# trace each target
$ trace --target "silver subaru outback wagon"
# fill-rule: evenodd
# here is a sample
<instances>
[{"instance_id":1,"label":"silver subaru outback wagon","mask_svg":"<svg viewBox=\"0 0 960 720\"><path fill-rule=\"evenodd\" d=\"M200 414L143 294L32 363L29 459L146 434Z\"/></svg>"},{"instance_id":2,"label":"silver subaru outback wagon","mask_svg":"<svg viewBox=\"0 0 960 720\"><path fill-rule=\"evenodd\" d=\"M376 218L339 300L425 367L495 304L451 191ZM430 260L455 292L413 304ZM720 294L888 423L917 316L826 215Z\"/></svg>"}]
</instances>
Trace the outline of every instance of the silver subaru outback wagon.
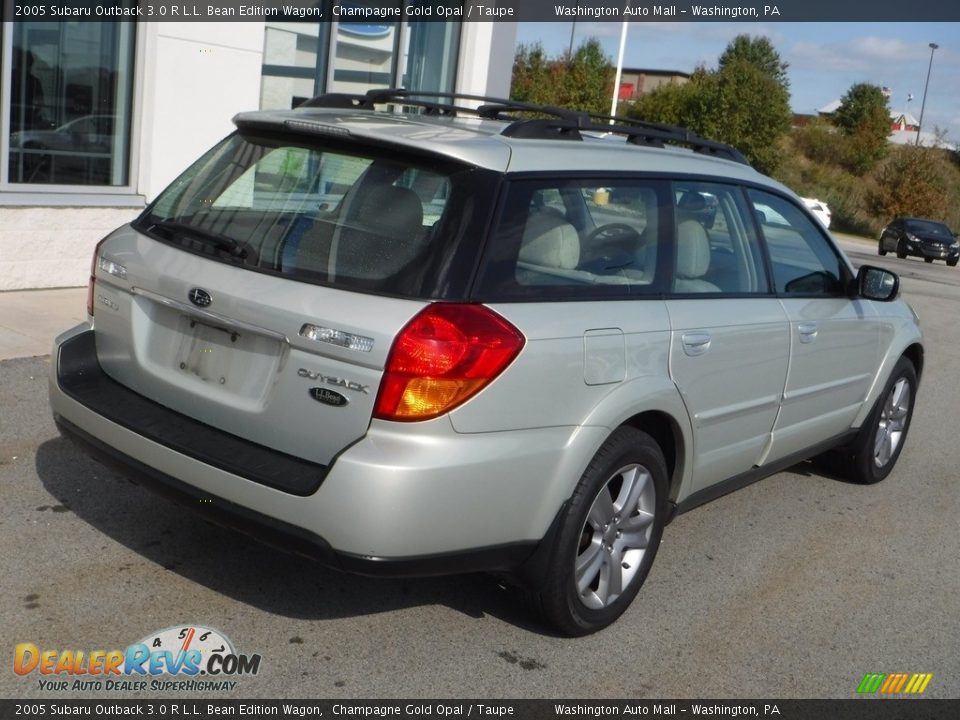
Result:
<instances>
[{"instance_id":1,"label":"silver subaru outback wagon","mask_svg":"<svg viewBox=\"0 0 960 720\"><path fill-rule=\"evenodd\" d=\"M665 524L676 514L819 453L834 451L857 481L873 483L889 475L905 443L924 358L918 319L898 295L898 277L878 267L855 270L797 196L749 166L736 150L678 129L497 100L383 90L362 96L322 95L295 111L241 113L236 131L195 163L134 221L101 241L92 262L87 321L56 339L50 385L52 410L62 432L160 492L265 540L347 571L394 576L489 571L511 578L554 628L573 636L608 626L629 606L651 568Z\"/></svg>"}]
</instances>

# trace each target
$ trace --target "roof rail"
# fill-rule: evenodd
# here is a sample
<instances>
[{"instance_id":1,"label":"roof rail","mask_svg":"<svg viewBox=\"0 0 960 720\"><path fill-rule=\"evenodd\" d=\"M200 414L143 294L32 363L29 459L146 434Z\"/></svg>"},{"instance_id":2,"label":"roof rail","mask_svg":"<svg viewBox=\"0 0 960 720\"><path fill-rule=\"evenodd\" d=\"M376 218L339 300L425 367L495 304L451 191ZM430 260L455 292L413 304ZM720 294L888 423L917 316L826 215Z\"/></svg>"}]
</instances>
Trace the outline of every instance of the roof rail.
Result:
<instances>
[{"instance_id":1,"label":"roof rail","mask_svg":"<svg viewBox=\"0 0 960 720\"><path fill-rule=\"evenodd\" d=\"M695 152L723 158L747 165L747 159L733 146L704 138L685 128L620 116L609 116L501 98L469 94L426 92L396 88L373 89L362 95L338 93L319 95L299 107L374 110L376 105L390 104L419 108L427 115L455 117L463 114L510 123L500 132L503 136L521 139L550 139L583 140L582 132L622 135L631 144L649 147L663 147L668 144L688 147ZM475 108L454 104L458 100L478 101L484 103ZM454 102L438 102L441 98Z\"/></svg>"},{"instance_id":2,"label":"roof rail","mask_svg":"<svg viewBox=\"0 0 960 720\"><path fill-rule=\"evenodd\" d=\"M503 98L461 93L445 93L418 91L394 88L372 89L364 94L343 94L337 93L320 95L304 103L299 107L357 109L374 110L376 105L393 104L421 108L428 114L451 115L465 114L490 119L517 119L506 115L520 112L533 113L566 119L589 119L588 114L563 108L551 107ZM475 108L436 101L441 98L479 101L485 103Z\"/></svg>"}]
</instances>

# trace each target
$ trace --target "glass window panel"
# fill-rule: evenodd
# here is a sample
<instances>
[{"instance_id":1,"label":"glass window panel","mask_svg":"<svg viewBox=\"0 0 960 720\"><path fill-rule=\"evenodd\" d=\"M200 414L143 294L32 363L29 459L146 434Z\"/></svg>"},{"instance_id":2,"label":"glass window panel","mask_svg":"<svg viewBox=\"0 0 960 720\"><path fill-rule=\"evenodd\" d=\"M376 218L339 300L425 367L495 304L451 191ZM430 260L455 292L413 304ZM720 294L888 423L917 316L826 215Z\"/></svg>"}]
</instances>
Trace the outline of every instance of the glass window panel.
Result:
<instances>
[{"instance_id":1,"label":"glass window panel","mask_svg":"<svg viewBox=\"0 0 960 720\"><path fill-rule=\"evenodd\" d=\"M459 22L409 22L407 26L407 48L404 67L403 86L408 89L435 92L452 92L455 88L455 83L461 26Z\"/></svg>"},{"instance_id":2,"label":"glass window panel","mask_svg":"<svg viewBox=\"0 0 960 720\"><path fill-rule=\"evenodd\" d=\"M318 94L321 84L317 78L325 66L326 26L317 23L266 22L260 109L292 109Z\"/></svg>"},{"instance_id":3,"label":"glass window panel","mask_svg":"<svg viewBox=\"0 0 960 720\"><path fill-rule=\"evenodd\" d=\"M495 185L488 173L468 166L376 148L329 149L282 144L264 139L244 139L236 133L204 156L166 190L137 222L137 227L156 238L192 252L257 271L284 274L298 280L405 296L439 297L462 294L471 275L471 264L484 224L476 216L488 210Z\"/></svg>"},{"instance_id":4,"label":"glass window panel","mask_svg":"<svg viewBox=\"0 0 960 720\"><path fill-rule=\"evenodd\" d=\"M134 53L134 24L106 22L19 22L13 24L13 58L9 74L11 94L8 179L9 183L101 186L123 186L129 183L129 145Z\"/></svg>"},{"instance_id":5,"label":"glass window panel","mask_svg":"<svg viewBox=\"0 0 960 720\"><path fill-rule=\"evenodd\" d=\"M364 93L372 88L395 87L395 68L397 40L399 33L399 22L351 22L342 20L337 23L334 41L334 55L332 59L332 76L325 91L339 93Z\"/></svg>"},{"instance_id":6,"label":"glass window panel","mask_svg":"<svg viewBox=\"0 0 960 720\"><path fill-rule=\"evenodd\" d=\"M770 292L769 283L760 247L750 220L750 214L739 187L712 183L684 181L674 183L673 192L676 222L676 249L672 289L676 294L705 293L744 294L766 294Z\"/></svg>"},{"instance_id":7,"label":"glass window panel","mask_svg":"<svg viewBox=\"0 0 960 720\"><path fill-rule=\"evenodd\" d=\"M756 190L750 190L749 194L756 219L760 226L767 245L772 265L776 289L779 294L810 296L830 296L843 294L845 273L840 258L822 232L817 223L797 206L784 198Z\"/></svg>"},{"instance_id":8,"label":"glass window panel","mask_svg":"<svg viewBox=\"0 0 960 720\"><path fill-rule=\"evenodd\" d=\"M662 223L665 207L669 200L667 185L661 182L618 178L605 179L553 181L519 181L511 183L502 216L485 263L480 284L482 296L499 299L522 299L544 297L563 299L653 295L663 293L662 250L672 231Z\"/></svg>"},{"instance_id":9,"label":"glass window panel","mask_svg":"<svg viewBox=\"0 0 960 720\"><path fill-rule=\"evenodd\" d=\"M452 92L455 88L460 41L461 23L436 21L376 22L356 22L349 16L340 16L337 24L266 22L260 107L264 109L290 109L319 94L326 92L361 94L371 89L400 86L407 89L434 92Z\"/></svg>"}]
</instances>

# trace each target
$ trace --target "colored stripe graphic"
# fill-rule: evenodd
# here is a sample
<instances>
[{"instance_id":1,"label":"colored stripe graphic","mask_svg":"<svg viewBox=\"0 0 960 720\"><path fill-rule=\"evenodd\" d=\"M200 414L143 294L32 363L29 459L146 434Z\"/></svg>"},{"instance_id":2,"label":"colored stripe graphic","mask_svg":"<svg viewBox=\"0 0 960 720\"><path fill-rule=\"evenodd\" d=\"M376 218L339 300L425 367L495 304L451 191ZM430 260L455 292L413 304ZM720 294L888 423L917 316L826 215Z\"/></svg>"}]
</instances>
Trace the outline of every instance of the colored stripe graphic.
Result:
<instances>
[{"instance_id":1,"label":"colored stripe graphic","mask_svg":"<svg viewBox=\"0 0 960 720\"><path fill-rule=\"evenodd\" d=\"M885 677L885 674L879 673L866 673L856 691L858 693L876 693L879 689Z\"/></svg>"},{"instance_id":2,"label":"colored stripe graphic","mask_svg":"<svg viewBox=\"0 0 960 720\"><path fill-rule=\"evenodd\" d=\"M911 678L904 691L905 693L916 694L923 693L932 678L932 674L928 673L915 673Z\"/></svg>"},{"instance_id":3,"label":"colored stripe graphic","mask_svg":"<svg viewBox=\"0 0 960 720\"><path fill-rule=\"evenodd\" d=\"M932 673L866 673L855 691L861 694L872 694L876 693L890 695L903 693L908 694L923 694L933 677Z\"/></svg>"}]
</instances>

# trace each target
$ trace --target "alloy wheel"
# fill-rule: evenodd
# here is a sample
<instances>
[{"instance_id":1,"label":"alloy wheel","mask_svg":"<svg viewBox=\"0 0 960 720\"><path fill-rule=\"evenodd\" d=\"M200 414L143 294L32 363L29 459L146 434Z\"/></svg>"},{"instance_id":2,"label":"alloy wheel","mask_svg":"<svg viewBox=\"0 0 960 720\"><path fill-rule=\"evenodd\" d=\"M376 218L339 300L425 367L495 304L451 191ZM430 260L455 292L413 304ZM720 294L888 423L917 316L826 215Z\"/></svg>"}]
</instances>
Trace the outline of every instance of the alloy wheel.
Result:
<instances>
[{"instance_id":1,"label":"alloy wheel","mask_svg":"<svg viewBox=\"0 0 960 720\"><path fill-rule=\"evenodd\" d=\"M575 579L577 592L582 603L590 609L602 609L610 606L626 590L637 575L650 542L656 511L656 491L652 476L646 468L638 464L631 464L617 470L602 487L595 498L582 528L575 563Z\"/></svg>"},{"instance_id":2,"label":"alloy wheel","mask_svg":"<svg viewBox=\"0 0 960 720\"><path fill-rule=\"evenodd\" d=\"M877 468L883 468L894 456L902 440L908 419L912 390L907 378L900 377L892 386L884 403L878 423L874 446L874 461Z\"/></svg>"}]
</instances>

